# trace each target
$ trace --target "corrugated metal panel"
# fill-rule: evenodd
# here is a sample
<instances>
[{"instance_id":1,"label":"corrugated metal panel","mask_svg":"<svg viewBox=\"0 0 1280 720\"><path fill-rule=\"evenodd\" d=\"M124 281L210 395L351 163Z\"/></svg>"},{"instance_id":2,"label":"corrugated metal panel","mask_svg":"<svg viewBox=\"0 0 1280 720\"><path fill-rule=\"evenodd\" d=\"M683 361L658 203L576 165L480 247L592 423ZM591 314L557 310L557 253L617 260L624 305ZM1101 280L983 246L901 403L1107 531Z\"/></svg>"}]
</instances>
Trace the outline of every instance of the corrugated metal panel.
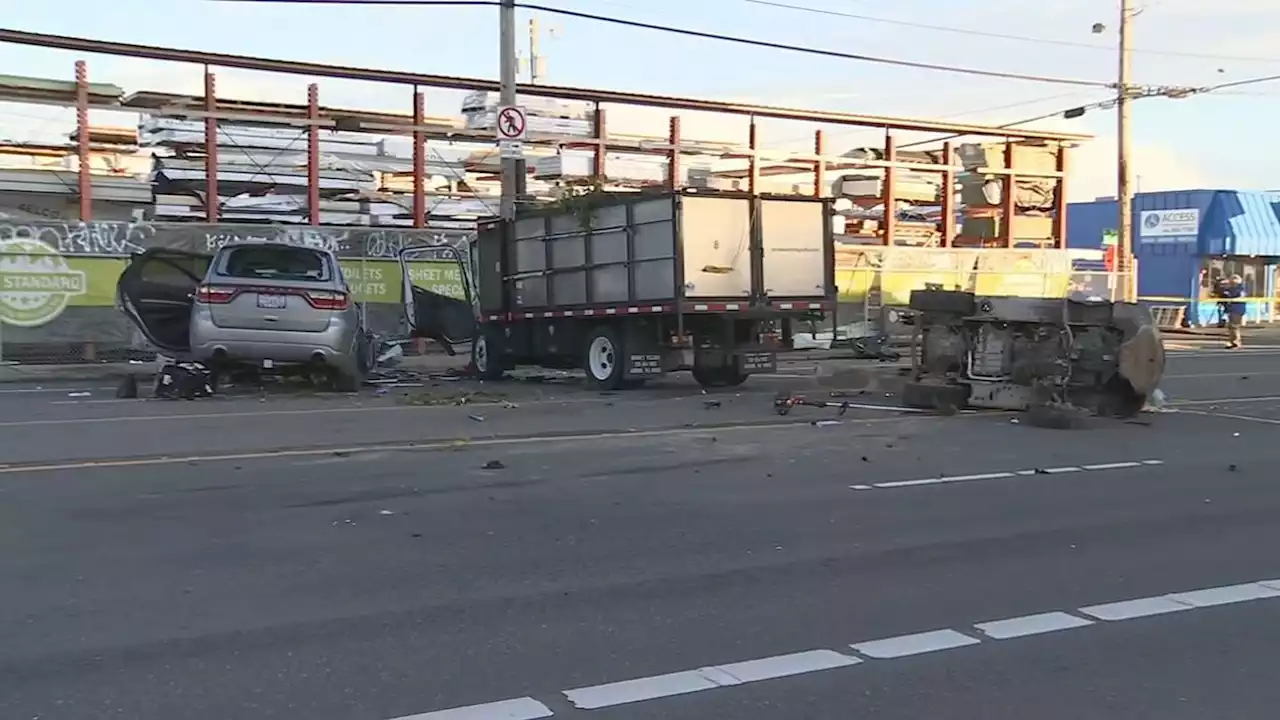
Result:
<instances>
[{"instance_id":1,"label":"corrugated metal panel","mask_svg":"<svg viewBox=\"0 0 1280 720\"><path fill-rule=\"evenodd\" d=\"M1194 189L1189 190L1143 193L1135 196L1133 204L1133 241L1139 269L1138 288L1139 297L1191 298L1196 296L1201 266L1199 232L1182 236L1143 236L1142 213L1148 211L1195 210L1199 213L1201 229L1215 194L1213 190Z\"/></svg>"},{"instance_id":2,"label":"corrugated metal panel","mask_svg":"<svg viewBox=\"0 0 1280 720\"><path fill-rule=\"evenodd\" d=\"M1277 213L1280 208L1280 194L1263 192L1218 191L1202 220L1200 243L1202 252L1207 255L1280 256L1280 217Z\"/></svg>"},{"instance_id":3,"label":"corrugated metal panel","mask_svg":"<svg viewBox=\"0 0 1280 720\"><path fill-rule=\"evenodd\" d=\"M1067 248L1099 249L1101 245L1104 231L1116 229L1118 221L1118 209L1116 201L1113 199L1069 204L1067 210Z\"/></svg>"}]
</instances>

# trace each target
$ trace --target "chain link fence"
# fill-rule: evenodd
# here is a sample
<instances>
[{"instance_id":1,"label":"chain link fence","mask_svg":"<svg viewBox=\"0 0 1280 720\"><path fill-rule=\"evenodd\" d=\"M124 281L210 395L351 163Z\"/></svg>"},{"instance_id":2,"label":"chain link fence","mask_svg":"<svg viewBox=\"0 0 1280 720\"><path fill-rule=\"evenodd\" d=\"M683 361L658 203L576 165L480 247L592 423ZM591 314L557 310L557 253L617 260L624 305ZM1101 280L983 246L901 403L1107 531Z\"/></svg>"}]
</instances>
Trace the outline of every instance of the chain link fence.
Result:
<instances>
[{"instance_id":1,"label":"chain link fence","mask_svg":"<svg viewBox=\"0 0 1280 720\"><path fill-rule=\"evenodd\" d=\"M207 254L230 242L280 241L335 251L370 332L384 340L407 337L401 294L406 270L417 285L450 296L463 298L463 279L453 253L443 248L465 251L473 234L465 230L330 227L236 224L117 222L0 222L0 362L5 365L97 363L152 359L155 352L116 304L117 281L132 257L155 247ZM401 266L401 252L413 248L426 248L404 256L410 260ZM426 348L420 344L406 344L406 354Z\"/></svg>"}]
</instances>

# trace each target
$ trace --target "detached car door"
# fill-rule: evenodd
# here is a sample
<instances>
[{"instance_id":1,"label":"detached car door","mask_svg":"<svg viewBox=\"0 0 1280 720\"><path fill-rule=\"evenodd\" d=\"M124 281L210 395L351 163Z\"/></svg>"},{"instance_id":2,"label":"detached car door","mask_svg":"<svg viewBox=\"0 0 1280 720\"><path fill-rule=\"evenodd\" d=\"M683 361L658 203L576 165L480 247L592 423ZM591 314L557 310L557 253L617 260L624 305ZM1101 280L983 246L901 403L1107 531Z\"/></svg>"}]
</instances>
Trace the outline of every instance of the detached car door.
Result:
<instances>
[{"instance_id":1,"label":"detached car door","mask_svg":"<svg viewBox=\"0 0 1280 720\"><path fill-rule=\"evenodd\" d=\"M402 301L407 322L412 336L428 338L440 343L450 355L454 353L453 346L469 343L474 339L476 324L470 281L461 254L451 246L408 248L400 252L399 257L402 273ZM447 294L437 291L448 288L454 291Z\"/></svg>"},{"instance_id":2,"label":"detached car door","mask_svg":"<svg viewBox=\"0 0 1280 720\"><path fill-rule=\"evenodd\" d=\"M187 352L190 348L189 336L192 311L196 289L203 281L211 263L212 255L171 249L155 248L133 256L117 282L116 294L117 304L150 343L161 350L176 354Z\"/></svg>"}]
</instances>

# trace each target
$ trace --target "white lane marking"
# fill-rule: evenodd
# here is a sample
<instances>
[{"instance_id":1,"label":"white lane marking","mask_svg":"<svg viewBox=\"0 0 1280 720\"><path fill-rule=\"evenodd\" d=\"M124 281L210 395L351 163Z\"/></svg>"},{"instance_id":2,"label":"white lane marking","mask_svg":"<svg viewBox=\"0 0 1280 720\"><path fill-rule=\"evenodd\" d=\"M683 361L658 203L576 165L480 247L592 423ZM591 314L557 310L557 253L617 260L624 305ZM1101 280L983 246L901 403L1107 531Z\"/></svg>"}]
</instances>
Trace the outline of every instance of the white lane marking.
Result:
<instances>
[{"instance_id":1,"label":"white lane marking","mask_svg":"<svg viewBox=\"0 0 1280 720\"><path fill-rule=\"evenodd\" d=\"M1229 398L1178 400L1172 400L1165 404L1172 407L1212 405L1218 405L1234 403L1242 403L1280 401L1280 396L1274 395L1269 396L1256 396Z\"/></svg>"},{"instance_id":2,"label":"white lane marking","mask_svg":"<svg viewBox=\"0 0 1280 720\"><path fill-rule=\"evenodd\" d=\"M878 659L890 659L956 648L969 645L980 644L979 640L952 630L939 630L927 632L911 634L850 645L859 654Z\"/></svg>"},{"instance_id":3,"label":"white lane marking","mask_svg":"<svg viewBox=\"0 0 1280 720\"><path fill-rule=\"evenodd\" d=\"M1236 371L1238 372L1220 373L1206 373L1176 374L1172 375L1166 374L1161 376L1161 380L1178 379L1193 379L1204 378L1235 377L1243 379L1254 376L1261 376L1280 375L1280 371Z\"/></svg>"},{"instance_id":4,"label":"white lane marking","mask_svg":"<svg viewBox=\"0 0 1280 720\"><path fill-rule=\"evenodd\" d=\"M564 691L561 693L580 709L593 709L856 665L863 662L862 658L828 650L814 650ZM1120 621L1253 600L1280 597L1280 578L1233 585L1207 588L1081 607L1074 612L1104 621ZM863 656L876 659L892 659L983 643L983 639L945 629L853 644L849 647ZM529 697L393 719L396 720L536 720L552 716L552 710ZM981 623L974 626L985 638L1010 639L1096 624L1092 620L1057 611Z\"/></svg>"},{"instance_id":5,"label":"white lane marking","mask_svg":"<svg viewBox=\"0 0 1280 720\"><path fill-rule=\"evenodd\" d=\"M988 637L995 639L1009 639L1094 625L1094 621L1082 618L1062 612L1049 612L977 624L974 627Z\"/></svg>"},{"instance_id":6,"label":"white lane marking","mask_svg":"<svg viewBox=\"0 0 1280 720\"><path fill-rule=\"evenodd\" d=\"M1280 420L1269 418L1246 415L1224 413L1213 411L1177 410L1177 412L1184 414L1243 421L1274 425L1280 425Z\"/></svg>"},{"instance_id":7,"label":"white lane marking","mask_svg":"<svg viewBox=\"0 0 1280 720\"><path fill-rule=\"evenodd\" d=\"M392 720L536 720L553 717L554 713L544 704L530 697L514 699L478 705L474 705L427 713L400 717Z\"/></svg>"},{"instance_id":8,"label":"white lane marking","mask_svg":"<svg viewBox=\"0 0 1280 720\"><path fill-rule=\"evenodd\" d=\"M959 476L942 476L934 478L926 478L914 480L882 482L873 484L875 488L887 489L970 481L1007 478L1015 476L1010 471Z\"/></svg>"},{"instance_id":9,"label":"white lane marking","mask_svg":"<svg viewBox=\"0 0 1280 720\"><path fill-rule=\"evenodd\" d=\"M1118 621L1164 614L1193 609L1190 605L1176 602L1166 597L1149 597L1083 607L1077 610L1081 613L1105 621Z\"/></svg>"},{"instance_id":10,"label":"white lane marking","mask_svg":"<svg viewBox=\"0 0 1280 720\"><path fill-rule=\"evenodd\" d=\"M743 683L754 682L843 667L858 664L863 660L830 650L814 650L718 666L709 669L721 671Z\"/></svg>"},{"instance_id":11,"label":"white lane marking","mask_svg":"<svg viewBox=\"0 0 1280 720\"><path fill-rule=\"evenodd\" d=\"M1013 478L1037 475L1051 475L1095 471L1102 471L1164 464L1162 460L1142 460L1090 465L1056 467L994 472L968 475L946 476L874 483L870 486L862 485L849 486L853 489L861 490L874 488L879 489L893 489L963 482Z\"/></svg>"},{"instance_id":12,"label":"white lane marking","mask_svg":"<svg viewBox=\"0 0 1280 720\"><path fill-rule=\"evenodd\" d=\"M1140 467L1143 463L1130 461L1131 462L1102 463L1104 464L1082 465L1083 470L1095 471L1127 468Z\"/></svg>"},{"instance_id":13,"label":"white lane marking","mask_svg":"<svg viewBox=\"0 0 1280 720\"><path fill-rule=\"evenodd\" d=\"M1236 585L1204 589L1180 593L1170 594L1166 596L1170 600L1199 608L1216 606L1280 596L1280 589L1256 582Z\"/></svg>"},{"instance_id":14,"label":"white lane marking","mask_svg":"<svg viewBox=\"0 0 1280 720\"><path fill-rule=\"evenodd\" d=\"M1183 358L1201 358L1206 357L1215 358L1253 356L1266 356L1280 354L1280 350L1269 347L1241 348L1233 350L1229 350L1224 347L1210 350L1195 350L1185 351L1177 350L1167 353L1170 357Z\"/></svg>"},{"instance_id":15,"label":"white lane marking","mask_svg":"<svg viewBox=\"0 0 1280 720\"><path fill-rule=\"evenodd\" d=\"M564 691L566 698L578 709L594 709L713 689L722 686L700 671L686 671Z\"/></svg>"},{"instance_id":16,"label":"white lane marking","mask_svg":"<svg viewBox=\"0 0 1280 720\"><path fill-rule=\"evenodd\" d=\"M107 387L78 388L61 388L57 387L49 388L40 387L34 388L16 388L0 389L0 394L35 394L68 393L89 392L103 390L114 390L114 387Z\"/></svg>"},{"instance_id":17,"label":"white lane marking","mask_svg":"<svg viewBox=\"0 0 1280 720\"><path fill-rule=\"evenodd\" d=\"M679 695L855 665L863 660L830 650L822 649L769 657L746 661L581 688L563 691L563 695L578 709L595 709Z\"/></svg>"},{"instance_id":18,"label":"white lane marking","mask_svg":"<svg viewBox=\"0 0 1280 720\"><path fill-rule=\"evenodd\" d=\"M850 489L861 491L870 490L874 489L874 487L870 485L860 484L855 485L850 485Z\"/></svg>"}]
</instances>

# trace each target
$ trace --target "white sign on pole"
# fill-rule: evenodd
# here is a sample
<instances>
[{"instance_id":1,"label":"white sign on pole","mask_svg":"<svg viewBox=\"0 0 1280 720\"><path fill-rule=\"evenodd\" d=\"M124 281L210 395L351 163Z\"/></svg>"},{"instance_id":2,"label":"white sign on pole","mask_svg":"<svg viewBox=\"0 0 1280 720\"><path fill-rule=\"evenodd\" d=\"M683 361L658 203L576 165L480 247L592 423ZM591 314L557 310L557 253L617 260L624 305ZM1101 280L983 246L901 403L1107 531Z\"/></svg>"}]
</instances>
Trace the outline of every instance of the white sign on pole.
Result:
<instances>
[{"instance_id":1,"label":"white sign on pole","mask_svg":"<svg viewBox=\"0 0 1280 720\"><path fill-rule=\"evenodd\" d=\"M1167 238L1182 237L1194 239L1199 234L1200 224L1200 210L1195 208L1141 211L1139 219L1139 238ZM1163 242L1168 240L1157 240L1157 242Z\"/></svg>"},{"instance_id":2,"label":"white sign on pole","mask_svg":"<svg viewBox=\"0 0 1280 720\"><path fill-rule=\"evenodd\" d=\"M504 159L520 159L524 157L523 148L523 142L516 140L511 140L501 139L499 143L500 157Z\"/></svg>"},{"instance_id":3,"label":"white sign on pole","mask_svg":"<svg viewBox=\"0 0 1280 720\"><path fill-rule=\"evenodd\" d=\"M496 125L498 140L505 140L522 141L526 138L527 122L526 110L520 106L500 106L496 118Z\"/></svg>"}]
</instances>

